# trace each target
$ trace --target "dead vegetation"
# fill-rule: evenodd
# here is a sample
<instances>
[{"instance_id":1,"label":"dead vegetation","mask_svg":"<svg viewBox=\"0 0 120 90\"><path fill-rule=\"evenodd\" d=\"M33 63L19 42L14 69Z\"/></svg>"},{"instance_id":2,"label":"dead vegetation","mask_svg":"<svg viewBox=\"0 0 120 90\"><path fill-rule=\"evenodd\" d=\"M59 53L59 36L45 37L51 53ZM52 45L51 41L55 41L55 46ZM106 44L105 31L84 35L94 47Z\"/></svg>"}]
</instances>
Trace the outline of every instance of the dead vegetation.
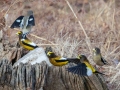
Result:
<instances>
[{"instance_id":1,"label":"dead vegetation","mask_svg":"<svg viewBox=\"0 0 120 90\"><path fill-rule=\"evenodd\" d=\"M0 42L0 49L2 49L1 55L0 59L1 58L5 55L3 54L8 54L8 58L10 54L10 52L13 48L11 47L16 47L16 45L18 38L15 34L18 30L13 30L8 27L12 24L12 23L18 16L23 14L29 9L33 10L34 12L36 26L34 27L33 28L31 35L29 35L29 38L40 46L44 47L49 46L49 45L53 47L55 52L60 55L67 57L75 57L79 54L85 54L89 59L92 65L94 63L92 59L92 51L91 53L92 48L96 46L100 48L102 52L102 54L109 63L110 61L111 65L109 66L103 66L104 70L102 71L104 72L108 75L105 79L108 86L110 90L119 90L120 86L120 82L119 76L120 78L120 72L119 68L120 64L119 62L120 58L120 52L119 54L120 46L120 29L119 31L120 25L119 26L120 20L120 13L119 8L120 10L120 1L118 0L105 0L105 3L103 0L97 1L99 0L89 0L89 2L86 0L82 1L84 0L68 0L73 11L75 12L73 13L67 3L66 0L19 0L13 1L15 0L3 0L5 1L0 1L0 30L2 34L3 38ZM74 13L78 17L77 18L74 16Z\"/></svg>"}]
</instances>

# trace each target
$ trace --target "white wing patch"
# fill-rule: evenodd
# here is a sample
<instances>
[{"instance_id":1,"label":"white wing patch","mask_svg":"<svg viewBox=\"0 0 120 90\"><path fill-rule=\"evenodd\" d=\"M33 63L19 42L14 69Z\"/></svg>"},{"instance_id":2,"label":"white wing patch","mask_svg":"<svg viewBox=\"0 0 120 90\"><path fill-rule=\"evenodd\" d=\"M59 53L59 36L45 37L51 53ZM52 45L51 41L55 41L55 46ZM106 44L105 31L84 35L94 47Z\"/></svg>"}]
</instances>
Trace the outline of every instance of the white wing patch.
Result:
<instances>
[{"instance_id":1,"label":"white wing patch","mask_svg":"<svg viewBox=\"0 0 120 90\"><path fill-rule=\"evenodd\" d=\"M36 44L32 42L28 43L33 46L36 46Z\"/></svg>"},{"instance_id":2,"label":"white wing patch","mask_svg":"<svg viewBox=\"0 0 120 90\"><path fill-rule=\"evenodd\" d=\"M90 76L94 73L92 71L88 66L87 68L87 75Z\"/></svg>"},{"instance_id":3,"label":"white wing patch","mask_svg":"<svg viewBox=\"0 0 120 90\"><path fill-rule=\"evenodd\" d=\"M16 22L21 22L21 20L16 20Z\"/></svg>"},{"instance_id":4,"label":"white wing patch","mask_svg":"<svg viewBox=\"0 0 120 90\"><path fill-rule=\"evenodd\" d=\"M26 39L21 39L21 41L24 41Z\"/></svg>"},{"instance_id":5,"label":"white wing patch","mask_svg":"<svg viewBox=\"0 0 120 90\"><path fill-rule=\"evenodd\" d=\"M59 59L61 60L67 60L67 59L62 57L62 58Z\"/></svg>"},{"instance_id":6,"label":"white wing patch","mask_svg":"<svg viewBox=\"0 0 120 90\"><path fill-rule=\"evenodd\" d=\"M35 43L31 42L28 43L32 46L37 46ZM25 39L21 39L21 41L25 41Z\"/></svg>"},{"instance_id":7,"label":"white wing patch","mask_svg":"<svg viewBox=\"0 0 120 90\"><path fill-rule=\"evenodd\" d=\"M33 18L30 18L29 21L33 21Z\"/></svg>"}]
</instances>

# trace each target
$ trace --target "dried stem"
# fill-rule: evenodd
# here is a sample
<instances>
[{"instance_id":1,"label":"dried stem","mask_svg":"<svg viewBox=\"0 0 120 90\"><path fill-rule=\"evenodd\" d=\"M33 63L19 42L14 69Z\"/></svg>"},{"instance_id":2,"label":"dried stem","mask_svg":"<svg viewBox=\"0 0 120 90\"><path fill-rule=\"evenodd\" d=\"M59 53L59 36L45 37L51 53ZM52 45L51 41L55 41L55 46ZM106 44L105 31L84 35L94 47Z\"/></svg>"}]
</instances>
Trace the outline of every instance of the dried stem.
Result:
<instances>
[{"instance_id":1,"label":"dried stem","mask_svg":"<svg viewBox=\"0 0 120 90\"><path fill-rule=\"evenodd\" d=\"M47 45L58 45L53 43L54 42L49 41L46 39L33 34L31 34L29 35L36 37L34 38L38 38L42 40L47 41L50 43L52 44L46 44ZM15 28L14 27L15 30L19 31L19 29ZM45 45L45 44L44 44L44 45Z\"/></svg>"},{"instance_id":2,"label":"dried stem","mask_svg":"<svg viewBox=\"0 0 120 90\"><path fill-rule=\"evenodd\" d=\"M20 1L21 0L15 0L10 6L4 15L5 17L6 15L9 11L13 5Z\"/></svg>"},{"instance_id":3,"label":"dried stem","mask_svg":"<svg viewBox=\"0 0 120 90\"><path fill-rule=\"evenodd\" d=\"M73 9L68 0L65 0L71 10L75 17L77 19L79 24L83 31L86 38L86 42L89 48L90 52L91 53L92 53L91 48L91 43L89 38L81 22L78 18Z\"/></svg>"}]
</instances>

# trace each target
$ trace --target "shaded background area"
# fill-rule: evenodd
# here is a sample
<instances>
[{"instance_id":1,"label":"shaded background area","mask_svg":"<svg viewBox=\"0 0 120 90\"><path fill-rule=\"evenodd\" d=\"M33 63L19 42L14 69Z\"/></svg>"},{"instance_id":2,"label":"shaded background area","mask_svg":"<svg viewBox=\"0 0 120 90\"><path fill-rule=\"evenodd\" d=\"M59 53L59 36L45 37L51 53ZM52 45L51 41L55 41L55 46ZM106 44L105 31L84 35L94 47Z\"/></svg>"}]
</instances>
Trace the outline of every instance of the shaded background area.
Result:
<instances>
[{"instance_id":1,"label":"shaded background area","mask_svg":"<svg viewBox=\"0 0 120 90\"><path fill-rule=\"evenodd\" d=\"M66 57L75 57L79 54L86 54L92 65L94 65L94 63L92 59L92 55L86 42L85 36L82 29L79 24L77 19L76 19L65 1L66 0L15 0L17 1L11 0L5 0L0 2L0 51L1 53L0 58L6 58L10 60L17 59L19 58L13 56L17 53L18 57L21 57L20 51L24 49L17 49L16 51L16 44L18 40L18 37L14 34L18 31L16 30L10 29L9 27L18 16L23 15L25 14L28 9L33 10L36 24L33 28L31 33L39 37L37 37L30 35L29 34L29 38L40 46L44 47L44 48L49 45L45 45L48 44L53 47L54 51L59 55ZM119 71L119 63L120 55L119 51L120 45L120 29L119 31L120 25L119 26L120 20L120 1L118 0L78 0L69 0L70 3L75 12L82 24L90 40L89 44L91 45L90 49L92 50L92 48L96 46L100 48L102 52L102 54L105 58L107 61L111 63L111 66L103 66L104 70L101 72L103 72L109 75L108 76L104 78L108 84L108 87L112 90L119 90L119 76L120 78ZM5 19L4 17L5 14Z\"/></svg>"}]
</instances>

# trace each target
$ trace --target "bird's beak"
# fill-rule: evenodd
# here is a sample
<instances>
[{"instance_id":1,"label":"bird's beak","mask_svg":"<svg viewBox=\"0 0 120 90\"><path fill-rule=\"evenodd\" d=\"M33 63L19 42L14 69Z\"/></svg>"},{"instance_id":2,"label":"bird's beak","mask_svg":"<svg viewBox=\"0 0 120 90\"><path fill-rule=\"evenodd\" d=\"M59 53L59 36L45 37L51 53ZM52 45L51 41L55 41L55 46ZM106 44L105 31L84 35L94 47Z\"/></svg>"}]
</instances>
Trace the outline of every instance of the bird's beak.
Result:
<instances>
[{"instance_id":1,"label":"bird's beak","mask_svg":"<svg viewBox=\"0 0 120 90\"><path fill-rule=\"evenodd\" d=\"M16 35L19 35L17 31Z\"/></svg>"},{"instance_id":2,"label":"bird's beak","mask_svg":"<svg viewBox=\"0 0 120 90\"><path fill-rule=\"evenodd\" d=\"M50 53L48 51L47 56L50 56Z\"/></svg>"},{"instance_id":3,"label":"bird's beak","mask_svg":"<svg viewBox=\"0 0 120 90\"><path fill-rule=\"evenodd\" d=\"M81 55L77 55L79 56L76 58L80 59Z\"/></svg>"},{"instance_id":4,"label":"bird's beak","mask_svg":"<svg viewBox=\"0 0 120 90\"><path fill-rule=\"evenodd\" d=\"M94 47L93 51L95 52L96 51Z\"/></svg>"}]
</instances>

